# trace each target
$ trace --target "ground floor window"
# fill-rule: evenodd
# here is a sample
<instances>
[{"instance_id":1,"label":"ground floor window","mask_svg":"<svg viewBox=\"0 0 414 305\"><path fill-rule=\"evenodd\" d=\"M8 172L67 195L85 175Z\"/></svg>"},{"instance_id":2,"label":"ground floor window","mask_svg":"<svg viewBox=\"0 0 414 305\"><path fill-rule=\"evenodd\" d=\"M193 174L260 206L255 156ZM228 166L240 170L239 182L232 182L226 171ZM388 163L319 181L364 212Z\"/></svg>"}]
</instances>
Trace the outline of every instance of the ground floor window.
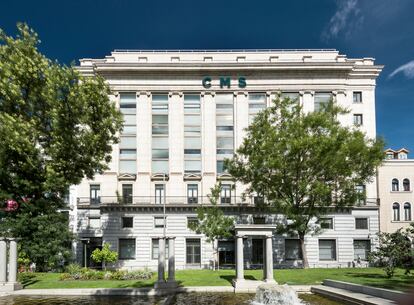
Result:
<instances>
[{"instance_id":1,"label":"ground floor window","mask_svg":"<svg viewBox=\"0 0 414 305\"><path fill-rule=\"evenodd\" d=\"M302 253L300 241L299 239L285 239L285 259L288 260L298 260L302 259Z\"/></svg>"},{"instance_id":2,"label":"ground floor window","mask_svg":"<svg viewBox=\"0 0 414 305\"><path fill-rule=\"evenodd\" d=\"M233 266L235 263L235 241L218 241L219 262L219 265L223 267L224 266Z\"/></svg>"},{"instance_id":3,"label":"ground floor window","mask_svg":"<svg viewBox=\"0 0 414 305\"><path fill-rule=\"evenodd\" d=\"M322 260L336 260L336 240L320 239L319 242L319 259Z\"/></svg>"},{"instance_id":4,"label":"ground floor window","mask_svg":"<svg viewBox=\"0 0 414 305\"><path fill-rule=\"evenodd\" d=\"M354 240L354 259L357 260L367 260L371 249L371 245L370 240Z\"/></svg>"},{"instance_id":5,"label":"ground floor window","mask_svg":"<svg viewBox=\"0 0 414 305\"><path fill-rule=\"evenodd\" d=\"M153 260L157 260L159 256L159 240L158 238L154 238L153 240L152 238L152 258ZM165 248L166 246L165 252L165 256L166 258L169 257L169 251L168 240L166 240Z\"/></svg>"},{"instance_id":6,"label":"ground floor window","mask_svg":"<svg viewBox=\"0 0 414 305\"><path fill-rule=\"evenodd\" d=\"M189 264L200 264L201 262L201 252L200 239L187 239L186 242L186 263Z\"/></svg>"},{"instance_id":7,"label":"ground floor window","mask_svg":"<svg viewBox=\"0 0 414 305\"><path fill-rule=\"evenodd\" d=\"M136 243L135 239L119 239L119 259L135 259L135 251Z\"/></svg>"}]
</instances>

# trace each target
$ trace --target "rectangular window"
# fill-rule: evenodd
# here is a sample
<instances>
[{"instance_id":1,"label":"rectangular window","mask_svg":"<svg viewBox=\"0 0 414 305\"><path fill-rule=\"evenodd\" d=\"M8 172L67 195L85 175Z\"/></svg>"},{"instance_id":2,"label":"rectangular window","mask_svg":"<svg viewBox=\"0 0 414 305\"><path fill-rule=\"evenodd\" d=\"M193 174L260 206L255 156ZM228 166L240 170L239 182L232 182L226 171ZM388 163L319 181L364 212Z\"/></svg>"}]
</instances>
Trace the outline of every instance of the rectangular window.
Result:
<instances>
[{"instance_id":1,"label":"rectangular window","mask_svg":"<svg viewBox=\"0 0 414 305\"><path fill-rule=\"evenodd\" d=\"M217 174L223 173L223 169L218 165L221 165L225 158L230 158L233 156L234 148L234 122L233 118L234 114L233 107L233 95L229 94L218 94L215 99L216 101L216 144L217 166Z\"/></svg>"},{"instance_id":2,"label":"rectangular window","mask_svg":"<svg viewBox=\"0 0 414 305\"><path fill-rule=\"evenodd\" d=\"M187 202L190 204L194 204L198 203L198 185L196 184L188 184L187 187Z\"/></svg>"},{"instance_id":3,"label":"rectangular window","mask_svg":"<svg viewBox=\"0 0 414 305\"><path fill-rule=\"evenodd\" d=\"M152 240L152 258L153 260L157 260L159 256L159 239L155 238L153 239ZM169 256L169 250L168 241L166 241L165 246L165 257L168 258Z\"/></svg>"},{"instance_id":4,"label":"rectangular window","mask_svg":"<svg viewBox=\"0 0 414 305\"><path fill-rule=\"evenodd\" d=\"M88 227L91 229L101 229L101 221L100 217L89 217L88 220Z\"/></svg>"},{"instance_id":5,"label":"rectangular window","mask_svg":"<svg viewBox=\"0 0 414 305\"><path fill-rule=\"evenodd\" d=\"M98 184L91 184L90 187L90 203L93 204L98 204L101 202L100 191L100 185Z\"/></svg>"},{"instance_id":6,"label":"rectangular window","mask_svg":"<svg viewBox=\"0 0 414 305\"><path fill-rule=\"evenodd\" d=\"M156 184L155 187L155 203L158 204L164 204L165 196L165 188L164 184Z\"/></svg>"},{"instance_id":7,"label":"rectangular window","mask_svg":"<svg viewBox=\"0 0 414 305\"><path fill-rule=\"evenodd\" d=\"M362 92L353 92L353 103L362 103Z\"/></svg>"},{"instance_id":8,"label":"rectangular window","mask_svg":"<svg viewBox=\"0 0 414 305\"><path fill-rule=\"evenodd\" d=\"M123 134L136 134L136 93L120 93L120 112L122 113L124 121L124 127L122 133Z\"/></svg>"},{"instance_id":9,"label":"rectangular window","mask_svg":"<svg viewBox=\"0 0 414 305\"><path fill-rule=\"evenodd\" d=\"M336 240L330 240L320 239L319 242L319 259L322 260L336 260Z\"/></svg>"},{"instance_id":10,"label":"rectangular window","mask_svg":"<svg viewBox=\"0 0 414 305\"><path fill-rule=\"evenodd\" d=\"M314 111L320 111L325 109L331 100L332 98L332 94L330 93L315 93L314 100Z\"/></svg>"},{"instance_id":11,"label":"rectangular window","mask_svg":"<svg viewBox=\"0 0 414 305\"><path fill-rule=\"evenodd\" d=\"M357 204L361 205L366 203L366 189L365 185L357 185L355 188L355 189L357 193L358 198L357 199Z\"/></svg>"},{"instance_id":12,"label":"rectangular window","mask_svg":"<svg viewBox=\"0 0 414 305\"><path fill-rule=\"evenodd\" d=\"M186 239L186 264L200 264L201 262L201 252L200 239Z\"/></svg>"},{"instance_id":13,"label":"rectangular window","mask_svg":"<svg viewBox=\"0 0 414 305\"><path fill-rule=\"evenodd\" d=\"M159 173L168 174L169 170L169 140L168 136L169 132L169 127L168 123L169 119L168 114L168 95L164 94L156 94L152 96L152 173Z\"/></svg>"},{"instance_id":14,"label":"rectangular window","mask_svg":"<svg viewBox=\"0 0 414 305\"><path fill-rule=\"evenodd\" d=\"M301 248L300 241L299 239L285 239L285 259L288 260L301 260L302 258L302 252Z\"/></svg>"},{"instance_id":15,"label":"rectangular window","mask_svg":"<svg viewBox=\"0 0 414 305\"><path fill-rule=\"evenodd\" d=\"M355 218L355 229L362 229L367 230L368 228L368 218Z\"/></svg>"},{"instance_id":16,"label":"rectangular window","mask_svg":"<svg viewBox=\"0 0 414 305\"><path fill-rule=\"evenodd\" d=\"M333 218L322 218L319 220L320 226L323 229L333 229Z\"/></svg>"},{"instance_id":17,"label":"rectangular window","mask_svg":"<svg viewBox=\"0 0 414 305\"><path fill-rule=\"evenodd\" d=\"M122 220L122 228L133 228L133 217L123 217L121 218Z\"/></svg>"},{"instance_id":18,"label":"rectangular window","mask_svg":"<svg viewBox=\"0 0 414 305\"><path fill-rule=\"evenodd\" d=\"M266 218L264 217L253 217L253 224L266 224Z\"/></svg>"},{"instance_id":19,"label":"rectangular window","mask_svg":"<svg viewBox=\"0 0 414 305\"><path fill-rule=\"evenodd\" d=\"M119 239L119 259L123 260L134 259L135 259L136 240L134 239Z\"/></svg>"},{"instance_id":20,"label":"rectangular window","mask_svg":"<svg viewBox=\"0 0 414 305\"><path fill-rule=\"evenodd\" d=\"M128 204L132 204L133 194L133 185L131 184L122 184L122 195L123 203Z\"/></svg>"},{"instance_id":21,"label":"rectangular window","mask_svg":"<svg viewBox=\"0 0 414 305\"><path fill-rule=\"evenodd\" d=\"M363 124L363 115L361 114L354 114L353 117L353 122L355 126L362 126Z\"/></svg>"},{"instance_id":22,"label":"rectangular window","mask_svg":"<svg viewBox=\"0 0 414 305\"><path fill-rule=\"evenodd\" d=\"M230 204L231 202L231 185L225 184L224 183L221 187L221 189L220 200L221 204Z\"/></svg>"},{"instance_id":23,"label":"rectangular window","mask_svg":"<svg viewBox=\"0 0 414 305\"><path fill-rule=\"evenodd\" d=\"M154 217L154 227L157 228L164 228L164 217Z\"/></svg>"},{"instance_id":24,"label":"rectangular window","mask_svg":"<svg viewBox=\"0 0 414 305\"><path fill-rule=\"evenodd\" d=\"M121 173L136 174L137 172L137 167L136 160L120 160L119 166L119 172Z\"/></svg>"},{"instance_id":25,"label":"rectangular window","mask_svg":"<svg viewBox=\"0 0 414 305\"><path fill-rule=\"evenodd\" d=\"M190 224L198 224L199 221L197 217L187 217L187 228L190 228Z\"/></svg>"},{"instance_id":26,"label":"rectangular window","mask_svg":"<svg viewBox=\"0 0 414 305\"><path fill-rule=\"evenodd\" d=\"M354 248L354 259L356 260L360 259L361 260L368 260L368 256L371 250L371 244L370 240L354 240L354 244L353 242Z\"/></svg>"},{"instance_id":27,"label":"rectangular window","mask_svg":"<svg viewBox=\"0 0 414 305\"><path fill-rule=\"evenodd\" d=\"M184 171L187 175L192 173L197 174L201 173L201 151L202 146L201 139L201 103L199 95L184 95Z\"/></svg>"}]
</instances>

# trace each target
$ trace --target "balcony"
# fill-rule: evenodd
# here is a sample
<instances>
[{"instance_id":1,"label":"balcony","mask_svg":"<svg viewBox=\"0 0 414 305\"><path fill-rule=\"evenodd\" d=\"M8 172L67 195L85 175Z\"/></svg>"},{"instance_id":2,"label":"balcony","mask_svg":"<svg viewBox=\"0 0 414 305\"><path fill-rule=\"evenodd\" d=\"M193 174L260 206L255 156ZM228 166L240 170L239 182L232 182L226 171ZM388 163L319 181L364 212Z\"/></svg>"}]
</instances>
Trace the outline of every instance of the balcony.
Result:
<instances>
[{"instance_id":1,"label":"balcony","mask_svg":"<svg viewBox=\"0 0 414 305\"><path fill-rule=\"evenodd\" d=\"M180 206L188 205L192 206L199 205L207 205L211 204L209 197L207 196L188 197L184 196L132 196L128 197L116 196L102 196L97 198L83 197L78 197L77 200L78 206L91 206L95 207L107 205L139 205L143 206L150 205L163 205L164 203L167 205L182 205ZM218 205L253 205L258 202L257 197L252 197L233 196L229 197L221 197L218 201Z\"/></svg>"}]
</instances>

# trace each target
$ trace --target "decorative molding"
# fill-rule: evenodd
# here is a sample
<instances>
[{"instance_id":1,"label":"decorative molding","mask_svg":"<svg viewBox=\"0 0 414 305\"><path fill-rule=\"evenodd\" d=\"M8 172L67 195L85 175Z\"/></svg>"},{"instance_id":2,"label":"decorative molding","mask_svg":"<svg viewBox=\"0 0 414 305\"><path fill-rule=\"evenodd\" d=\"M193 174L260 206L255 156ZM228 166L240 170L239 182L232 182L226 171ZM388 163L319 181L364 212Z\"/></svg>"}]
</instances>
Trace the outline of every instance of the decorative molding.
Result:
<instances>
[{"instance_id":1,"label":"decorative molding","mask_svg":"<svg viewBox=\"0 0 414 305\"><path fill-rule=\"evenodd\" d=\"M139 97L141 95L149 97L151 96L151 92L149 91L138 91L137 93L137 97Z\"/></svg>"},{"instance_id":2,"label":"decorative molding","mask_svg":"<svg viewBox=\"0 0 414 305\"><path fill-rule=\"evenodd\" d=\"M227 173L222 173L224 174L218 174L217 176L217 180L234 180L232 176L231 175Z\"/></svg>"},{"instance_id":3,"label":"decorative molding","mask_svg":"<svg viewBox=\"0 0 414 305\"><path fill-rule=\"evenodd\" d=\"M136 179L136 174L122 174L118 175L118 181L135 181Z\"/></svg>"},{"instance_id":4,"label":"decorative molding","mask_svg":"<svg viewBox=\"0 0 414 305\"><path fill-rule=\"evenodd\" d=\"M201 181L202 177L201 174L186 174L183 176L183 180L186 181Z\"/></svg>"},{"instance_id":5,"label":"decorative molding","mask_svg":"<svg viewBox=\"0 0 414 305\"><path fill-rule=\"evenodd\" d=\"M167 181L169 180L169 176L168 174L160 173L156 173L152 175L151 178L152 181Z\"/></svg>"}]
</instances>

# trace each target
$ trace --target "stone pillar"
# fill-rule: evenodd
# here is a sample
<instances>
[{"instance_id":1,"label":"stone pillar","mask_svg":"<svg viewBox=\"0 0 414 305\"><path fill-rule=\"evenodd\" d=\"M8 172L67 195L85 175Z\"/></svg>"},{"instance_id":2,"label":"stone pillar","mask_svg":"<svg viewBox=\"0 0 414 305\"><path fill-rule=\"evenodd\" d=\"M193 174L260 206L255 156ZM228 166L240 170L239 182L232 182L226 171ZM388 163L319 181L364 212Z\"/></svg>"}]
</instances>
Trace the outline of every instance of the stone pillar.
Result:
<instances>
[{"instance_id":1,"label":"stone pillar","mask_svg":"<svg viewBox=\"0 0 414 305\"><path fill-rule=\"evenodd\" d=\"M3 283L7 281L7 246L6 239L2 237L1 239L0 237L0 283Z\"/></svg>"},{"instance_id":2,"label":"stone pillar","mask_svg":"<svg viewBox=\"0 0 414 305\"><path fill-rule=\"evenodd\" d=\"M237 242L236 249L236 281L243 281L244 279L244 259L243 250L244 252L243 245L243 236L238 236L240 235L236 236L236 244Z\"/></svg>"},{"instance_id":3,"label":"stone pillar","mask_svg":"<svg viewBox=\"0 0 414 305\"><path fill-rule=\"evenodd\" d=\"M265 262L266 266L265 270L266 272L264 281L267 282L271 282L271 283L275 282L273 274L273 256L272 239L272 235L267 235L266 238L266 251Z\"/></svg>"},{"instance_id":4,"label":"stone pillar","mask_svg":"<svg viewBox=\"0 0 414 305\"><path fill-rule=\"evenodd\" d=\"M9 275L8 282L13 283L17 282L17 243L16 239L12 238L9 239L10 243L9 252Z\"/></svg>"},{"instance_id":5,"label":"stone pillar","mask_svg":"<svg viewBox=\"0 0 414 305\"><path fill-rule=\"evenodd\" d=\"M171 237L169 238L168 239L169 252L168 265L168 281L171 282L169 281L175 282L175 237Z\"/></svg>"},{"instance_id":6,"label":"stone pillar","mask_svg":"<svg viewBox=\"0 0 414 305\"><path fill-rule=\"evenodd\" d=\"M165 283L165 242L165 238L160 238L159 241L159 245L158 264L158 284L161 284Z\"/></svg>"}]
</instances>

